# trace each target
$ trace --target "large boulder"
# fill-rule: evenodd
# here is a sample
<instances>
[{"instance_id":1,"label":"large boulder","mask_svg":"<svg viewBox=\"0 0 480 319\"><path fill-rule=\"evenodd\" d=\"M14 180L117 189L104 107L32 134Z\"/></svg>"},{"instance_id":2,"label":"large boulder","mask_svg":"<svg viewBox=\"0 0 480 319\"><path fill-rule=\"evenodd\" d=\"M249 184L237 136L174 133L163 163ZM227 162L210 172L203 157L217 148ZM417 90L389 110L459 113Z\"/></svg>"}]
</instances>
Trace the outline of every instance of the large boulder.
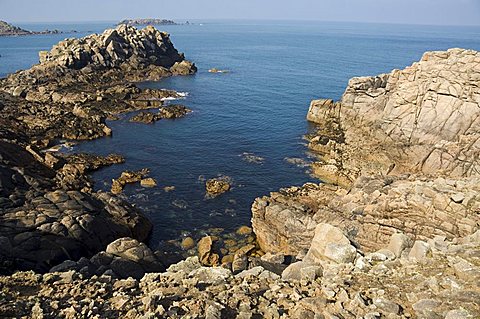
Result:
<instances>
[{"instance_id":1,"label":"large boulder","mask_svg":"<svg viewBox=\"0 0 480 319\"><path fill-rule=\"evenodd\" d=\"M131 277L137 279L141 279L147 272L160 272L165 270L164 265L146 245L132 238L125 237L116 240L108 245L105 251L99 252L89 259L82 258L76 262L69 260L50 269L50 272L64 272L74 270L79 272L86 276L100 275L104 274L118 278L126 278Z\"/></svg>"}]
</instances>

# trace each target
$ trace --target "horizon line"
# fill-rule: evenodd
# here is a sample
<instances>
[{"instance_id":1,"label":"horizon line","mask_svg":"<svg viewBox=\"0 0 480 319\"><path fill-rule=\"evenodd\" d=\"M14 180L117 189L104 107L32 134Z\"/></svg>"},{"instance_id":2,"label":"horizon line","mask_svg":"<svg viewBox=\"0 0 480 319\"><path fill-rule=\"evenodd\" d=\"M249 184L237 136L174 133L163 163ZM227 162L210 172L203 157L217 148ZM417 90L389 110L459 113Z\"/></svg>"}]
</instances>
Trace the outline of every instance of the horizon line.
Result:
<instances>
[{"instance_id":1,"label":"horizon line","mask_svg":"<svg viewBox=\"0 0 480 319\"><path fill-rule=\"evenodd\" d=\"M480 27L480 24L448 24L426 23L395 22L373 21L336 20L301 19L294 19L260 18L126 18L115 20L85 20L55 21L40 20L34 21L23 21L17 20L7 21L0 18L0 20L13 24L25 24L48 23L54 24L56 23L60 24L83 23L112 23L116 24L121 21L127 19L166 19L174 21L206 21L204 22L213 21L258 21L296 22L315 22L338 23L347 23L370 24L395 25L422 26L445 27Z\"/></svg>"}]
</instances>

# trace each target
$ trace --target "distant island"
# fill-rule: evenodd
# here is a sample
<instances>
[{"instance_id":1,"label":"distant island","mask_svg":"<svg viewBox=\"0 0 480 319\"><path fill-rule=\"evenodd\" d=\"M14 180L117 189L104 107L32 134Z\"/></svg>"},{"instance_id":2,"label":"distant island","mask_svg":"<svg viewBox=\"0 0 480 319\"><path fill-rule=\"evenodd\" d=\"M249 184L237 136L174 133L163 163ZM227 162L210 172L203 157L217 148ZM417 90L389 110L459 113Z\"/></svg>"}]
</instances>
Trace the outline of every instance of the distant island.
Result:
<instances>
[{"instance_id":1,"label":"distant island","mask_svg":"<svg viewBox=\"0 0 480 319\"><path fill-rule=\"evenodd\" d=\"M66 33L63 31L55 30L33 31L28 30L24 29L21 28L0 20L0 36L21 36L28 35L49 34L57 34ZM73 30L68 32L75 33L78 31Z\"/></svg>"},{"instance_id":2,"label":"distant island","mask_svg":"<svg viewBox=\"0 0 480 319\"><path fill-rule=\"evenodd\" d=\"M176 25L180 24L172 20L162 19L145 18L143 19L126 19L119 22L118 25L122 25L122 24L134 26L143 25ZM189 22L185 23L189 25Z\"/></svg>"}]
</instances>

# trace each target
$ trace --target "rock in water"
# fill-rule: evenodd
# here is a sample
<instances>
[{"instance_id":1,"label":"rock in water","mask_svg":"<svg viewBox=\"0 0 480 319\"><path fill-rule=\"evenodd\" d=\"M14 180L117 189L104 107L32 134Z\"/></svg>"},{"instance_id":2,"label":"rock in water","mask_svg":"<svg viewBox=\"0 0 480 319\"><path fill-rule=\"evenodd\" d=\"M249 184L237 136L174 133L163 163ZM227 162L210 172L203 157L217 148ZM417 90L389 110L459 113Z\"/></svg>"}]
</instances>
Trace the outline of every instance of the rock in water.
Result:
<instances>
[{"instance_id":1,"label":"rock in water","mask_svg":"<svg viewBox=\"0 0 480 319\"><path fill-rule=\"evenodd\" d=\"M114 194L120 194L123 190L126 184L141 182L143 179L145 185L154 185L147 187L152 187L156 184L155 180L151 179L144 179L145 176L149 174L149 169L142 169L142 170L131 172L133 171L124 171L119 178L112 180L112 184L111 191Z\"/></svg>"},{"instance_id":2,"label":"rock in water","mask_svg":"<svg viewBox=\"0 0 480 319\"><path fill-rule=\"evenodd\" d=\"M141 186L144 187L150 188L158 186L157 185L157 183L155 179L151 178L145 178L140 181Z\"/></svg>"},{"instance_id":3,"label":"rock in water","mask_svg":"<svg viewBox=\"0 0 480 319\"><path fill-rule=\"evenodd\" d=\"M213 197L215 197L224 193L230 190L231 186L231 180L229 177L225 176L221 176L221 177L209 179L206 183L206 188L207 194Z\"/></svg>"},{"instance_id":4,"label":"rock in water","mask_svg":"<svg viewBox=\"0 0 480 319\"><path fill-rule=\"evenodd\" d=\"M202 265L209 266L217 266L219 263L219 255L215 253L212 252L213 238L210 236L205 236L199 241L197 246L199 259Z\"/></svg>"}]
</instances>

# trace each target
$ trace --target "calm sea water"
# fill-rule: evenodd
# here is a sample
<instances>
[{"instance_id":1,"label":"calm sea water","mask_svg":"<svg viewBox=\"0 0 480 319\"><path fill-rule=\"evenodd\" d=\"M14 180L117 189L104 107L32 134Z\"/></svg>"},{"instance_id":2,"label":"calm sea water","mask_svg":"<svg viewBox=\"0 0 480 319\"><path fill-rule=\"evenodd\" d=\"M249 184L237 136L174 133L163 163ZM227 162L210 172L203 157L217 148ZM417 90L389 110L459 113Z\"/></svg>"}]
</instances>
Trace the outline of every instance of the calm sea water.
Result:
<instances>
[{"instance_id":1,"label":"calm sea water","mask_svg":"<svg viewBox=\"0 0 480 319\"><path fill-rule=\"evenodd\" d=\"M193 25L158 27L171 33L174 45L200 68L195 76L173 77L154 83L142 83L143 86L173 89L188 93L187 99L179 101L195 111L185 118L171 121L163 120L152 125L134 124L127 122L130 115L109 123L113 130L113 137L76 145L75 151L105 154L116 152L125 155L127 163L103 169L93 175L99 189L108 189L112 178L117 177L124 169L134 170L146 167L151 169L151 176L158 180L159 188L147 189L134 185L125 187L125 195L148 215L155 224L151 244L154 248L163 240L174 239L186 234L198 235L212 227L221 227L231 231L240 225L249 224L251 203L257 197L286 186L299 185L313 180L306 172L306 168L290 164L285 158L306 158L307 149L301 136L309 130L305 117L310 100L317 98L340 98L349 78L388 72L395 68L402 68L420 59L424 51L459 47L480 50L480 27L451 27L299 22L210 21ZM46 49L67 36L82 36L91 32L101 32L114 23L83 24L70 25L29 24L21 27L37 30L49 29L78 30L78 34L0 38L0 76L27 67L37 62L37 51ZM232 191L214 199L206 199L203 178L214 177L219 174L229 175L234 182ZM265 159L261 165L242 160L241 153L252 153ZM230 70L229 74L211 74L206 71L213 67ZM175 186L175 191L163 192L164 186Z\"/></svg>"}]
</instances>

